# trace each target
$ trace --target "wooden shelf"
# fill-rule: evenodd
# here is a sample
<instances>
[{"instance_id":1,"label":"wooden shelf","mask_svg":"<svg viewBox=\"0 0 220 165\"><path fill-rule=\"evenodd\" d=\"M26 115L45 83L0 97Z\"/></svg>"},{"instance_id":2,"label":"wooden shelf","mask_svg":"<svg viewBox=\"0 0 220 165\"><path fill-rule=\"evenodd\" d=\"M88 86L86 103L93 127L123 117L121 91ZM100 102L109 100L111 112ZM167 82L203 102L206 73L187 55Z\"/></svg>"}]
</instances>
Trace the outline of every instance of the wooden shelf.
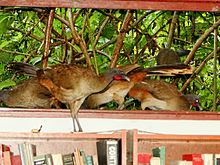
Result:
<instances>
[{"instance_id":1,"label":"wooden shelf","mask_svg":"<svg viewBox=\"0 0 220 165\"><path fill-rule=\"evenodd\" d=\"M5 0L1 0L0 2L0 6L18 6L39 7L54 7L75 8L98 8L119 9L128 9L161 10L170 10L191 11L212 11L212 12L220 10L220 1L218 0L56 0L58 1L50 0L45 1L43 0L13 0L9 1Z\"/></svg>"},{"instance_id":2,"label":"wooden shelf","mask_svg":"<svg viewBox=\"0 0 220 165\"><path fill-rule=\"evenodd\" d=\"M97 141L101 139L116 139L120 140L121 144L121 157L122 165L126 165L126 150L127 152L126 145L126 130L122 130L120 131L115 132L109 133L111 132L99 133L30 133L22 132L18 133L12 132L0 132L0 142L2 143L10 146L12 151L16 154L18 154L19 153L18 148L18 144L24 142L35 144L37 147L37 154L56 153L67 154L73 152L74 148L77 147L84 150L87 154L93 155L97 155L96 144Z\"/></svg>"},{"instance_id":3,"label":"wooden shelf","mask_svg":"<svg viewBox=\"0 0 220 165\"><path fill-rule=\"evenodd\" d=\"M194 112L196 111L186 112L167 111L161 110L144 110L146 111L138 110L87 110L83 110L83 109L79 111L79 118L98 118L119 119L134 119L141 120L145 119L152 120L220 120L220 113L218 112ZM66 110L58 109L30 109L8 108L0 108L0 117L5 117L24 118L28 117L29 118L70 118L70 114L69 110L65 109Z\"/></svg>"},{"instance_id":4,"label":"wooden shelf","mask_svg":"<svg viewBox=\"0 0 220 165\"><path fill-rule=\"evenodd\" d=\"M137 165L137 157L138 153L151 153L152 148L161 146L165 146L166 148L166 164L169 164L171 160L176 160L180 159L181 160L183 154L198 153L200 154L205 153L220 153L220 136L218 135L183 135L161 134L149 134L142 132L137 131L139 130L134 130L133 132L132 130L133 136L133 151L133 165Z\"/></svg>"}]
</instances>

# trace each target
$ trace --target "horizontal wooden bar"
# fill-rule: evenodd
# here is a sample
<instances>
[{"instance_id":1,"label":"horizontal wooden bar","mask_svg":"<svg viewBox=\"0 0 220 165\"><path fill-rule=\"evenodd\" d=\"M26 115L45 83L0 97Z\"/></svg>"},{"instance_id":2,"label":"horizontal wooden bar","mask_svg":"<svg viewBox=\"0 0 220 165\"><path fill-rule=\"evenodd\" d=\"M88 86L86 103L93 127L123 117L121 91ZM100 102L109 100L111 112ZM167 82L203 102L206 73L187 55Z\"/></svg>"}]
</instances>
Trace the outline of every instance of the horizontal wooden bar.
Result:
<instances>
[{"instance_id":1,"label":"horizontal wooden bar","mask_svg":"<svg viewBox=\"0 0 220 165\"><path fill-rule=\"evenodd\" d=\"M192 141L190 142L195 141L212 142L216 142L220 143L220 135L189 135L185 134L180 135L176 134L153 134L145 133L142 131L140 131L136 129L134 131L133 129L133 134L135 141L142 140L156 141L160 140L161 141L166 141L168 142L173 141L171 142L178 141L183 141L187 142Z\"/></svg>"},{"instance_id":2,"label":"horizontal wooden bar","mask_svg":"<svg viewBox=\"0 0 220 165\"><path fill-rule=\"evenodd\" d=\"M198 141L209 142L218 141L219 144L220 142L220 136L218 135L150 135L138 134L137 138L140 139L144 140L159 141L157 140L164 141L173 141L171 142L178 141Z\"/></svg>"},{"instance_id":3,"label":"horizontal wooden bar","mask_svg":"<svg viewBox=\"0 0 220 165\"><path fill-rule=\"evenodd\" d=\"M48 139L52 140L52 139L56 140L57 139L62 140L62 139L66 140L71 139L82 139L80 140L87 139L101 139L105 138L106 139L111 138L120 139L125 138L126 134L126 130L122 130L117 132L112 132L106 133L108 132L100 133L78 133L80 132L74 133L36 133L18 132L0 132L0 140L7 139L7 140L14 139L12 140L26 139L30 139L34 140L35 139L40 140L44 140L44 139L48 140Z\"/></svg>"},{"instance_id":4,"label":"horizontal wooden bar","mask_svg":"<svg viewBox=\"0 0 220 165\"><path fill-rule=\"evenodd\" d=\"M42 0L10 0L12 1L5 0L1 0L0 2L0 6L18 6L39 7L52 7L73 8L97 8L118 9L134 9L155 10L167 10L188 11L210 11L214 12L220 11L220 0L46 0L48 1Z\"/></svg>"},{"instance_id":5,"label":"horizontal wooden bar","mask_svg":"<svg viewBox=\"0 0 220 165\"><path fill-rule=\"evenodd\" d=\"M169 111L156 110L152 111L148 110L98 110L89 110L81 109L79 112L79 117L82 118L98 118L119 119L129 119L146 120L144 119L153 120L206 120L220 120L220 113L216 112L201 112L189 111L185 112ZM69 118L71 117L70 112L68 109L30 109L8 108L0 108L0 117L4 117L25 118Z\"/></svg>"}]
</instances>

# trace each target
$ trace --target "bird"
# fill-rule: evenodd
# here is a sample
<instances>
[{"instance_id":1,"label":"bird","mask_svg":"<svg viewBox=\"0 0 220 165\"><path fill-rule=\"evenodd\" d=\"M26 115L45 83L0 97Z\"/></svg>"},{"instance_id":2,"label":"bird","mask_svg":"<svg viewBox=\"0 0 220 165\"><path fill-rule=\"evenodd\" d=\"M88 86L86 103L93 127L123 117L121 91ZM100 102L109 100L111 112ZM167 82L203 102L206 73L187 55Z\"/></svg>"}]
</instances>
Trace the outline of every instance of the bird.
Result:
<instances>
[{"instance_id":1,"label":"bird","mask_svg":"<svg viewBox=\"0 0 220 165\"><path fill-rule=\"evenodd\" d=\"M83 108L92 109L96 108L103 104L105 104L109 102L114 101L118 104L118 108L116 109L120 110L124 108L124 103L125 97L135 84L141 82L146 76L157 75L170 75L174 76L178 74L187 74L192 73L192 68L186 65L182 64L174 64L170 65L163 65L152 67L146 68L126 66L121 68L123 70L125 67L127 73L130 80L129 82L124 81L120 81L114 82L111 85L108 90L95 94L90 95L85 101L84 106Z\"/></svg>"},{"instance_id":2,"label":"bird","mask_svg":"<svg viewBox=\"0 0 220 165\"><path fill-rule=\"evenodd\" d=\"M0 102L8 107L25 108L52 108L50 107L60 108L64 106L59 102L55 100L54 100L52 95L49 90L41 85L36 77L35 77L24 80L14 87L7 89L1 90L0 93Z\"/></svg>"},{"instance_id":3,"label":"bird","mask_svg":"<svg viewBox=\"0 0 220 165\"><path fill-rule=\"evenodd\" d=\"M124 98L127 94L129 90L133 86L133 82L131 80L129 81L113 81L110 87L105 91L99 93L93 94L87 97L81 108L86 109L93 109L98 107L101 105L114 101L118 104L118 108L116 108L120 110L123 109L124 105ZM116 67L118 68L126 73L126 74L140 67L140 65L136 64L127 64L125 65Z\"/></svg>"},{"instance_id":4,"label":"bird","mask_svg":"<svg viewBox=\"0 0 220 165\"><path fill-rule=\"evenodd\" d=\"M144 110L147 108L154 110L161 110L182 111L189 111L192 105L193 106L199 106L198 103L198 97L194 97L197 95L184 95L179 91L175 85L167 83L162 80L149 79L145 79L139 83L134 85L134 87L129 91L128 96L133 98L141 102L141 109Z\"/></svg>"},{"instance_id":5,"label":"bird","mask_svg":"<svg viewBox=\"0 0 220 165\"><path fill-rule=\"evenodd\" d=\"M82 128L78 119L78 112L81 105L84 101L86 97L87 97L93 93L101 92L99 91L106 90L113 81L113 80L118 81L129 81L129 79L124 72L116 68L111 68L106 71L101 75L99 76L93 71L87 68L78 65L64 64L58 64L54 65L49 68L40 68L29 64L13 62L14 63L10 63L9 67L16 70L25 72L25 73L37 76L37 78L40 84L48 89L55 98L61 102L66 104L70 110L73 121L73 131L77 133L76 126L77 124L78 128L78 132L82 132Z\"/></svg>"},{"instance_id":6,"label":"bird","mask_svg":"<svg viewBox=\"0 0 220 165\"><path fill-rule=\"evenodd\" d=\"M160 50L157 56L156 55L156 59L157 65L172 64L181 63L180 59L179 54L174 51L174 50L167 48L164 48L160 49Z\"/></svg>"}]
</instances>

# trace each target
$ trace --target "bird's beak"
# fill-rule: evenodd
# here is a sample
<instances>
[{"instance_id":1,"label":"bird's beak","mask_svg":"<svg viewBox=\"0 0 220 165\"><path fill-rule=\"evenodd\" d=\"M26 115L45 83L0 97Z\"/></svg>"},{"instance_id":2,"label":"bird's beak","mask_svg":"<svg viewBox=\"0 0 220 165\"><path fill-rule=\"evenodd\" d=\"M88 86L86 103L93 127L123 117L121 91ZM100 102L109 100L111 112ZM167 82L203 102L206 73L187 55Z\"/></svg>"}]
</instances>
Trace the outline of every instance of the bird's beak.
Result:
<instances>
[{"instance_id":1,"label":"bird's beak","mask_svg":"<svg viewBox=\"0 0 220 165\"><path fill-rule=\"evenodd\" d=\"M124 79L129 82L130 82L130 78L128 76L124 76Z\"/></svg>"}]
</instances>

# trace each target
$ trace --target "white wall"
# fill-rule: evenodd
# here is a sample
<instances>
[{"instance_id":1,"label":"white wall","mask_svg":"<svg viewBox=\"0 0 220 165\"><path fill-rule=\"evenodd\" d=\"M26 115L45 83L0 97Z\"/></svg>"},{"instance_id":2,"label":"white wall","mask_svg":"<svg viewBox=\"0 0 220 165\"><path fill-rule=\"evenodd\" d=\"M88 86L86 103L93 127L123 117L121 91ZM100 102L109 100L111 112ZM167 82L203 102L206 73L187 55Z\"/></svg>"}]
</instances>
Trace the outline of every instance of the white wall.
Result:
<instances>
[{"instance_id":1,"label":"white wall","mask_svg":"<svg viewBox=\"0 0 220 165\"><path fill-rule=\"evenodd\" d=\"M147 120L113 119L89 118L79 118L84 132L97 132L114 130L127 129L137 129L148 132L158 133L181 134L193 134L216 135L220 135L220 121L216 120ZM38 129L42 124L42 132L71 132L73 127L72 126L72 118L16 118L0 117L0 132L31 132L32 129Z\"/></svg>"}]
</instances>

